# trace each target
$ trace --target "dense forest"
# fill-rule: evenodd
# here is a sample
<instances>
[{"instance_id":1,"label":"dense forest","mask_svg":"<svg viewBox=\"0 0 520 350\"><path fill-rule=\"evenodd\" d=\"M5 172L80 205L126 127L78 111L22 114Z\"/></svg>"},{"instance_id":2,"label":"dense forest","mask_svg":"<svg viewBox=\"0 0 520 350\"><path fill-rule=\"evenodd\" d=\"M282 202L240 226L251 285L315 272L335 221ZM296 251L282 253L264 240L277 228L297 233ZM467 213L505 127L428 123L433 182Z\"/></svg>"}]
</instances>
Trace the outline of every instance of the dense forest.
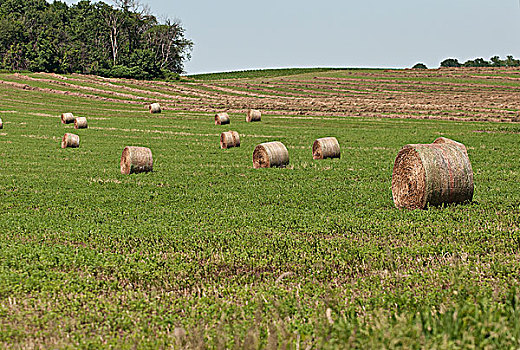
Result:
<instances>
[{"instance_id":1,"label":"dense forest","mask_svg":"<svg viewBox=\"0 0 520 350\"><path fill-rule=\"evenodd\" d=\"M60 0L49 3L44 0L0 0L0 68L7 70L23 70L62 73L79 73L96 74L113 77L130 77L144 79L158 78L173 79L183 72L183 63L190 58L190 54L193 43L185 37L185 31L179 22L167 20L161 22L136 0L115 0L113 6L103 2L92 3L88 0L84 0L70 6Z\"/></svg>"}]
</instances>

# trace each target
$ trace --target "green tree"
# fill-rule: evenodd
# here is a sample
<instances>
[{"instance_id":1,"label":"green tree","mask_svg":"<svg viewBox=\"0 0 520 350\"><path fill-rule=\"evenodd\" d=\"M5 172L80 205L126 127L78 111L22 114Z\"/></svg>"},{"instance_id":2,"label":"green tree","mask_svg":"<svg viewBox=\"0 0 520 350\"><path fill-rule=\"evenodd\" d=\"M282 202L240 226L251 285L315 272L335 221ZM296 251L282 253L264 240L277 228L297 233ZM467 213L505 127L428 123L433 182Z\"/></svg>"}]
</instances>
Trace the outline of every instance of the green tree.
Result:
<instances>
[{"instance_id":1,"label":"green tree","mask_svg":"<svg viewBox=\"0 0 520 350\"><path fill-rule=\"evenodd\" d=\"M504 61L501 60L499 56L494 56L490 58L491 64L496 67L504 66Z\"/></svg>"},{"instance_id":2,"label":"green tree","mask_svg":"<svg viewBox=\"0 0 520 350\"><path fill-rule=\"evenodd\" d=\"M443 67L461 67L461 65L458 59L452 58L448 58L441 62L440 66Z\"/></svg>"},{"instance_id":3,"label":"green tree","mask_svg":"<svg viewBox=\"0 0 520 350\"><path fill-rule=\"evenodd\" d=\"M427 66L423 63L418 63L416 64L411 68L416 69L427 69Z\"/></svg>"},{"instance_id":4,"label":"green tree","mask_svg":"<svg viewBox=\"0 0 520 350\"><path fill-rule=\"evenodd\" d=\"M181 74L183 69L182 62L190 59L190 54L193 44L192 42L184 37L184 28L177 22L171 22L170 20L166 20L164 24L152 25L149 30L144 33L146 45L147 49L155 52L155 56L161 69Z\"/></svg>"},{"instance_id":5,"label":"green tree","mask_svg":"<svg viewBox=\"0 0 520 350\"><path fill-rule=\"evenodd\" d=\"M492 65L491 63L487 61L482 58L478 58L474 60L469 60L464 63L463 66L466 67L488 67Z\"/></svg>"},{"instance_id":6,"label":"green tree","mask_svg":"<svg viewBox=\"0 0 520 350\"><path fill-rule=\"evenodd\" d=\"M508 55L505 60L504 65L508 67L520 67L520 60L516 59L511 55Z\"/></svg>"}]
</instances>

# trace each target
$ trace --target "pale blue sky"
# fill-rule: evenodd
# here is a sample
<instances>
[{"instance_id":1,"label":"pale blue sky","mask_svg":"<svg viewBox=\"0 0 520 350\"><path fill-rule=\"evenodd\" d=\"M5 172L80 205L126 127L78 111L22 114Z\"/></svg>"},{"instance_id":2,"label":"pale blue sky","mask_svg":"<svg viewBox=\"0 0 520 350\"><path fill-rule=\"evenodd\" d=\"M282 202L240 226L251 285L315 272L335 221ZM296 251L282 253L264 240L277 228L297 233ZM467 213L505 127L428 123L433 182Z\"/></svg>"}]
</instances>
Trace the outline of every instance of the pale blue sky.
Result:
<instances>
[{"instance_id":1,"label":"pale blue sky","mask_svg":"<svg viewBox=\"0 0 520 350\"><path fill-rule=\"evenodd\" d=\"M373 0L350 1L346 0L264 0L260 1L228 0L211 1L207 0L142 0L156 16L181 20L187 35L195 44L191 61L186 63L187 73L193 73L280 67L409 67L420 61L432 68L437 67L444 58L454 57L462 61L479 57L489 58L494 55L520 57L520 0L397 0L393 1Z\"/></svg>"}]
</instances>

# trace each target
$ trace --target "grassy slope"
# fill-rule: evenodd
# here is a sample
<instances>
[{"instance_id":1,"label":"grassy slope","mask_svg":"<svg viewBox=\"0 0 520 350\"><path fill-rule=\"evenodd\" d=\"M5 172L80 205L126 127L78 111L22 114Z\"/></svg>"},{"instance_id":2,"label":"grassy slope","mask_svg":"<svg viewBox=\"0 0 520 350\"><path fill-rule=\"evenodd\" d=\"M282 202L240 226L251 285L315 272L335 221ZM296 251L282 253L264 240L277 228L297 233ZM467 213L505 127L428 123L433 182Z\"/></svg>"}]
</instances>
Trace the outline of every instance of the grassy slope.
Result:
<instances>
[{"instance_id":1,"label":"grassy slope","mask_svg":"<svg viewBox=\"0 0 520 350\"><path fill-rule=\"evenodd\" d=\"M310 73L318 73L340 71L364 70L365 69L349 68L282 68L280 69L266 69L254 70L236 71L216 73L195 74L186 76L188 78L199 80L211 80L234 79L240 79L247 78L251 79L258 78L269 78L298 75Z\"/></svg>"},{"instance_id":2,"label":"grassy slope","mask_svg":"<svg viewBox=\"0 0 520 350\"><path fill-rule=\"evenodd\" d=\"M231 129L240 131L242 147L223 151L218 148L219 133L231 127L215 127L210 114L165 112L159 117L139 112L143 107L44 94L0 87L1 113L5 128L0 133L0 341L5 345L106 347L158 346L187 342L195 346L201 337L210 345L273 343L276 336L293 344L327 346L347 343L360 347L398 346L399 342L444 347L473 343L518 346L517 303L514 287L518 286L519 252L518 131L517 125L428 121L342 118L330 119L299 119L264 116L262 123L246 124L242 115L232 115ZM441 134L467 144L475 173L476 193L473 204L417 211L399 211L393 208L390 188L392 163L401 145L412 142L430 142ZM255 144L270 140L281 140L290 148L291 168L252 170L251 155ZM119 173L119 158L124 145L150 146L155 160L153 173L126 177ZM72 127L59 124L59 113L70 110L89 119L90 129L74 131L82 137L80 149L59 149L59 138ZM342 160L312 161L311 142L321 136L336 136L342 146ZM188 333L185 338L175 327L183 327ZM332 309L330 325L325 310Z\"/></svg>"}]
</instances>

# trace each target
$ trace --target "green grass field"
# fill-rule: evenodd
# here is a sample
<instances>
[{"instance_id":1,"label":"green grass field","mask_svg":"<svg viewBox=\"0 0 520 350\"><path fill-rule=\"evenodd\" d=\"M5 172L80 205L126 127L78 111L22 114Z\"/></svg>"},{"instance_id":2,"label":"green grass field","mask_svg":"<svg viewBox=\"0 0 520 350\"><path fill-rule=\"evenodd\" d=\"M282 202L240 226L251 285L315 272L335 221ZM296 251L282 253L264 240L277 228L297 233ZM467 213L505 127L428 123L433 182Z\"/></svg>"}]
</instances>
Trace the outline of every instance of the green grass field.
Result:
<instances>
[{"instance_id":1,"label":"green grass field","mask_svg":"<svg viewBox=\"0 0 520 350\"><path fill-rule=\"evenodd\" d=\"M198 80L211 80L234 79L249 78L247 79L262 78L284 77L311 73L316 73L351 70L358 70L354 68L346 69L339 68L335 69L327 68L281 68L279 69L272 69L250 70L215 73L196 74L188 75L187 78Z\"/></svg>"},{"instance_id":2,"label":"green grass field","mask_svg":"<svg viewBox=\"0 0 520 350\"><path fill-rule=\"evenodd\" d=\"M0 117L5 123L0 135L0 346L16 348L276 348L286 346L291 349L344 348L518 348L520 344L520 310L518 293L520 266L519 124L507 123L341 117L298 118L288 115L265 114L260 123L245 123L245 114L231 113L231 125L214 126L212 113L165 110L161 115L149 115L144 106L18 89L0 84ZM407 143L429 143L441 135L466 144L475 175L475 194L473 203L417 211L395 210L391 192L392 165L399 149ZM255 144L281 140L291 153L288 169L252 169L252 155ZM119 167L120 154L126 145L150 147L154 157L154 172L122 176ZM342 147L342 159L312 161L311 147L315 138L335 135ZM60 123L59 114L70 111L89 119L89 130L76 130ZM238 130L242 147L226 150L218 148L221 131ZM79 149L60 149L60 139L66 131L76 133L82 138Z\"/></svg>"}]
</instances>

